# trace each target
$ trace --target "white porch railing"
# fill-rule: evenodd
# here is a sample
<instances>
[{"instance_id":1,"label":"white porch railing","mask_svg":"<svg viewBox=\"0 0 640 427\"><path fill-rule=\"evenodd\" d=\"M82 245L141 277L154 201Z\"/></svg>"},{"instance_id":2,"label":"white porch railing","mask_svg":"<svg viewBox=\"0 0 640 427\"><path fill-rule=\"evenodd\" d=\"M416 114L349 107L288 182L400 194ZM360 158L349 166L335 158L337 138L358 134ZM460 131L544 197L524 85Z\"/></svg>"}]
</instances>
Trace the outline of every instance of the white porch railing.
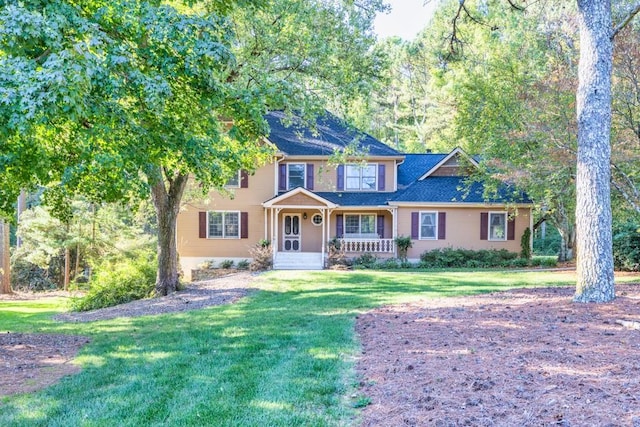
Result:
<instances>
[{"instance_id":1,"label":"white porch railing","mask_svg":"<svg viewBox=\"0 0 640 427\"><path fill-rule=\"evenodd\" d=\"M395 253L395 244L394 239L382 239L360 238L343 238L339 240L341 250L342 248L346 252L358 252L381 253Z\"/></svg>"}]
</instances>

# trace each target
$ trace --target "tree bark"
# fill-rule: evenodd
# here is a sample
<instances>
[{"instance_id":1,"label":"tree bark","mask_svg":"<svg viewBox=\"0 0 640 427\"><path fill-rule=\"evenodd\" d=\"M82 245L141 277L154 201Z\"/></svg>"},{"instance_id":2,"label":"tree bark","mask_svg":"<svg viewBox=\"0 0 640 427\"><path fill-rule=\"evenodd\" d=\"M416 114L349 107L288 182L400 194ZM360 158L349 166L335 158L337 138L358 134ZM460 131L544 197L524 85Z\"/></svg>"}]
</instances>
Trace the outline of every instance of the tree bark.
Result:
<instances>
[{"instance_id":1,"label":"tree bark","mask_svg":"<svg viewBox=\"0 0 640 427\"><path fill-rule=\"evenodd\" d=\"M8 222L0 221L0 293L5 294L9 294L13 293L11 285L10 252L10 226Z\"/></svg>"},{"instance_id":2,"label":"tree bark","mask_svg":"<svg viewBox=\"0 0 640 427\"><path fill-rule=\"evenodd\" d=\"M613 56L611 5L609 0L578 0L580 39L579 81L577 95L578 142L576 187L577 267L577 282L574 302L606 302L615 299L612 244L612 220L610 194L610 162L611 152L610 141L611 119L611 76Z\"/></svg>"},{"instance_id":3,"label":"tree bark","mask_svg":"<svg viewBox=\"0 0 640 427\"><path fill-rule=\"evenodd\" d=\"M155 288L157 296L164 296L176 291L179 285L178 262L177 246L175 237L176 233L176 223L181 201L188 179L188 175L179 173L171 177L165 176L158 166L149 175L152 198L156 212L158 228L158 269Z\"/></svg>"}]
</instances>

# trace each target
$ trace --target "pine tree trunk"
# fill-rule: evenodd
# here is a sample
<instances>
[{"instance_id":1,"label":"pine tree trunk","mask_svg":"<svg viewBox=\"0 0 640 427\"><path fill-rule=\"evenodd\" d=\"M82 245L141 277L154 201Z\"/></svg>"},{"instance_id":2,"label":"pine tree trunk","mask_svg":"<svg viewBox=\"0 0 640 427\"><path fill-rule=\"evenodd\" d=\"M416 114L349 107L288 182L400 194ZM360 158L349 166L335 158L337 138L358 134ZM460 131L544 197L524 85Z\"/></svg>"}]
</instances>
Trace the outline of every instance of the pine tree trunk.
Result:
<instances>
[{"instance_id":1,"label":"pine tree trunk","mask_svg":"<svg viewBox=\"0 0 640 427\"><path fill-rule=\"evenodd\" d=\"M179 283L177 246L175 237L177 216L179 211L181 199L188 180L188 175L178 174L170 178L163 176L161 171L158 167L150 178L152 198L156 212L158 228L158 269L155 288L157 296L167 295L177 290Z\"/></svg>"},{"instance_id":2,"label":"pine tree trunk","mask_svg":"<svg viewBox=\"0 0 640 427\"><path fill-rule=\"evenodd\" d=\"M12 294L11 280L10 257L10 227L9 223L0 220L0 288L0 293L5 294Z\"/></svg>"},{"instance_id":3,"label":"pine tree trunk","mask_svg":"<svg viewBox=\"0 0 640 427\"><path fill-rule=\"evenodd\" d=\"M578 143L576 188L577 268L577 286L574 300L578 302L606 302L615 299L613 268L612 239L612 220L610 194L610 162L611 150L610 145L611 113L612 25L610 0L578 0L580 36L579 84L577 94Z\"/></svg>"}]
</instances>

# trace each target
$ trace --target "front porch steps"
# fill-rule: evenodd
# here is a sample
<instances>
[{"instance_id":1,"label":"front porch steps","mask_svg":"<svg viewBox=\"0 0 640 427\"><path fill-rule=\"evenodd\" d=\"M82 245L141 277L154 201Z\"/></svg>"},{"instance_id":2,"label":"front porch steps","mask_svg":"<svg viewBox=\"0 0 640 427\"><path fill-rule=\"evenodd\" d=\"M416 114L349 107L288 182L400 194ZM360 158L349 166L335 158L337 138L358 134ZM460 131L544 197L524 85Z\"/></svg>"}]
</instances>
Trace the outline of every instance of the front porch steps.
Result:
<instances>
[{"instance_id":1,"label":"front porch steps","mask_svg":"<svg viewBox=\"0 0 640 427\"><path fill-rule=\"evenodd\" d=\"M273 268L275 270L322 270L323 266L322 253L296 252L278 252L275 257Z\"/></svg>"}]
</instances>

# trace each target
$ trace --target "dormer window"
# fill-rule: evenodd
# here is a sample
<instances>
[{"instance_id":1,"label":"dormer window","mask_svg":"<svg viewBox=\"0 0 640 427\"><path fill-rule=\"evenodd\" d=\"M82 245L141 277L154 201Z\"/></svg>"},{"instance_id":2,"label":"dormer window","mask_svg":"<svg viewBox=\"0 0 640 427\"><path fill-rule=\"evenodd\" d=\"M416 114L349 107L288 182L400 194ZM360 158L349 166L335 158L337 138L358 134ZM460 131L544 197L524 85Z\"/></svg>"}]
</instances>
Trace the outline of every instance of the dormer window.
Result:
<instances>
[{"instance_id":1,"label":"dormer window","mask_svg":"<svg viewBox=\"0 0 640 427\"><path fill-rule=\"evenodd\" d=\"M347 164L345 168L346 176L346 191L377 191L377 164L371 164L361 165L359 164Z\"/></svg>"}]
</instances>

